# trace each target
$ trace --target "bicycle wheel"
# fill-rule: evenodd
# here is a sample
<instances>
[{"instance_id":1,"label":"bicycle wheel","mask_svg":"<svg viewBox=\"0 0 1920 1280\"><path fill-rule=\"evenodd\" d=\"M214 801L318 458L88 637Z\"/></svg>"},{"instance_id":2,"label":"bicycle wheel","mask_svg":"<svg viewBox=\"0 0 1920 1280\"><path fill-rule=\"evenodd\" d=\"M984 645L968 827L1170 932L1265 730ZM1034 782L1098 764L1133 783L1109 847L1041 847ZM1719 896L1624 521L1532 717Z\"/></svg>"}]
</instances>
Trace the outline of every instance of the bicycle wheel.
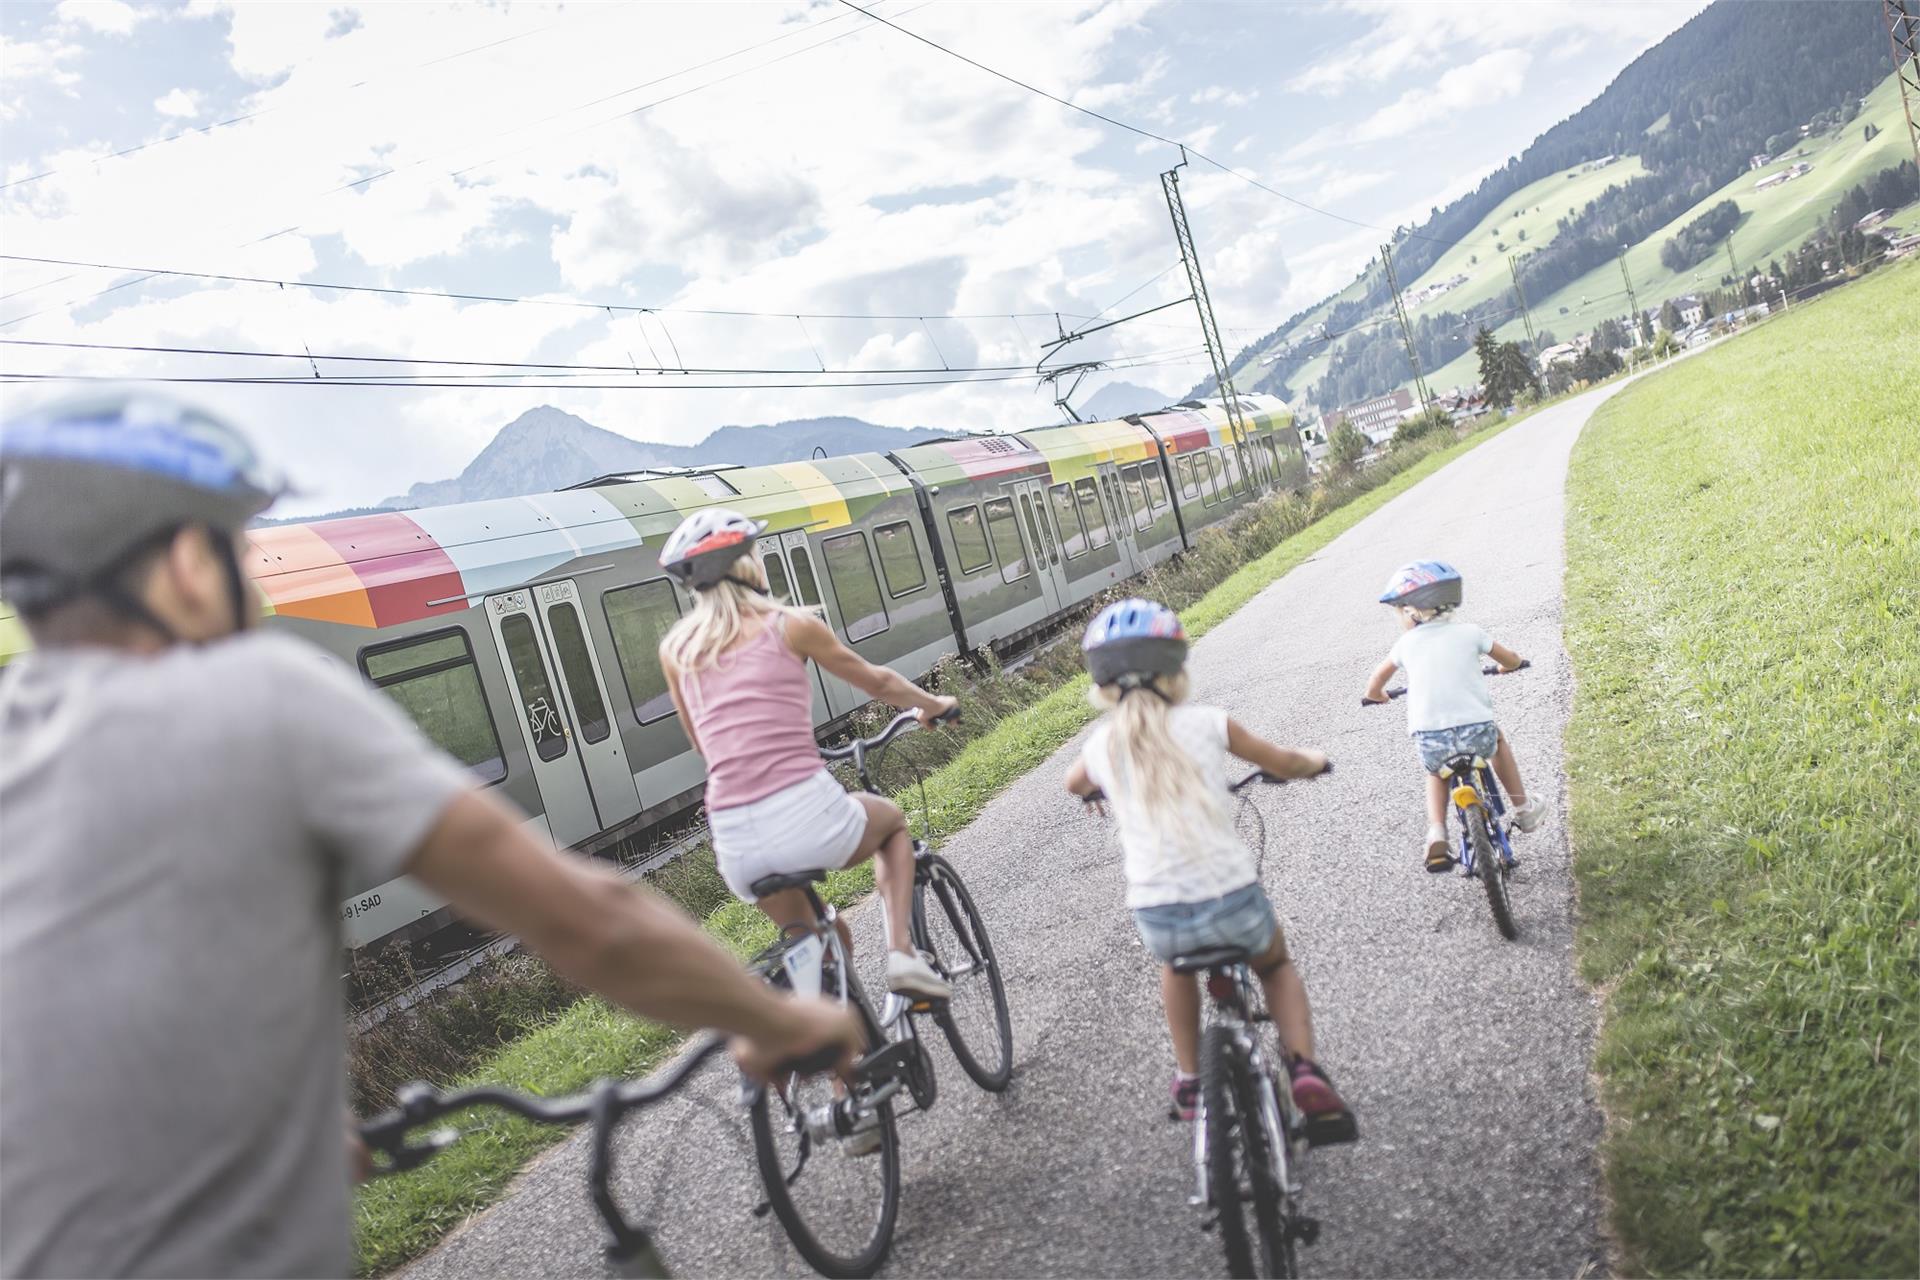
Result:
<instances>
[{"instance_id":1,"label":"bicycle wheel","mask_svg":"<svg viewBox=\"0 0 1920 1280\"><path fill-rule=\"evenodd\" d=\"M1206 1028L1201 1048L1202 1120L1205 1125L1208 1185L1216 1216L1216 1228L1225 1251L1229 1274L1237 1279L1254 1276L1252 1256L1246 1234L1243 1202L1247 1195L1248 1173L1240 1134L1247 1128L1243 1105L1244 1092L1235 1080L1238 1055L1231 1028L1220 1024Z\"/></svg>"},{"instance_id":2,"label":"bicycle wheel","mask_svg":"<svg viewBox=\"0 0 1920 1280\"><path fill-rule=\"evenodd\" d=\"M1281 1280L1292 1280L1299 1275L1289 1210L1281 1182L1281 1167L1272 1148L1272 1137L1262 1120L1262 1102L1258 1080L1249 1064L1236 1055L1234 1073L1239 1099L1238 1114L1245 1119L1242 1127L1244 1162L1255 1208L1255 1227L1259 1250L1260 1276Z\"/></svg>"},{"instance_id":3,"label":"bicycle wheel","mask_svg":"<svg viewBox=\"0 0 1920 1280\"><path fill-rule=\"evenodd\" d=\"M860 1157L845 1151L846 1140L813 1141L802 1121L809 1110L833 1103L833 1077L823 1076L787 1080L760 1090L749 1111L756 1158L769 1204L797 1251L814 1270L828 1277L868 1277L877 1270L889 1251L900 1198L900 1161L896 1126L891 1101L878 1107L879 1150ZM885 1043L856 981L850 985L850 1002L857 1008L872 1045ZM840 992L837 965L823 971L823 994Z\"/></svg>"},{"instance_id":4,"label":"bicycle wheel","mask_svg":"<svg viewBox=\"0 0 1920 1280\"><path fill-rule=\"evenodd\" d=\"M1513 920L1508 890L1508 869L1490 835L1486 808L1478 804L1465 808L1465 816L1473 852L1474 869L1484 885L1496 925L1503 937L1509 940L1517 938L1517 928Z\"/></svg>"},{"instance_id":5,"label":"bicycle wheel","mask_svg":"<svg viewBox=\"0 0 1920 1280\"><path fill-rule=\"evenodd\" d=\"M957 872L939 855L926 855L915 884L912 929L915 945L932 956L932 966L954 985L947 1007L934 1015L962 1068L982 1088L996 1093L1008 1087L1012 1068L1011 1022L1003 978L982 918Z\"/></svg>"}]
</instances>

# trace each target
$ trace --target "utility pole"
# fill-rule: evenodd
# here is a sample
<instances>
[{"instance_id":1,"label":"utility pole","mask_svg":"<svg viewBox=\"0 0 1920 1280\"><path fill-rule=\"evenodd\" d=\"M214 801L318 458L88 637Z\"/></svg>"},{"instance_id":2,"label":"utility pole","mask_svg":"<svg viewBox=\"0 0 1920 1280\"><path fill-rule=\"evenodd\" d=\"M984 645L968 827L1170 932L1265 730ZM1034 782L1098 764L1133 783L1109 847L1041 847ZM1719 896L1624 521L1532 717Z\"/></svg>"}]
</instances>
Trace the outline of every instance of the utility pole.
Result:
<instances>
[{"instance_id":1,"label":"utility pole","mask_svg":"<svg viewBox=\"0 0 1920 1280\"><path fill-rule=\"evenodd\" d=\"M1640 345L1642 341L1641 335L1644 318L1640 310L1626 261L1626 249L1623 245L1618 252L1619 262L1629 302L1632 335L1636 346Z\"/></svg>"},{"instance_id":2,"label":"utility pole","mask_svg":"<svg viewBox=\"0 0 1920 1280\"><path fill-rule=\"evenodd\" d=\"M1391 243L1380 246L1386 277L1392 296L1394 311L1400 325L1417 395L1424 413L1431 408L1431 396L1423 375L1415 346L1408 316L1404 306L1392 259Z\"/></svg>"},{"instance_id":3,"label":"utility pole","mask_svg":"<svg viewBox=\"0 0 1920 1280\"><path fill-rule=\"evenodd\" d=\"M1729 233L1725 242L1727 255L1730 267L1731 278L1736 289L1740 288L1741 280L1741 274L1735 253L1732 233Z\"/></svg>"},{"instance_id":4,"label":"utility pole","mask_svg":"<svg viewBox=\"0 0 1920 1280\"><path fill-rule=\"evenodd\" d=\"M1253 476L1245 446L1246 429L1239 400L1231 379L1227 356L1221 341L1178 183L1178 170L1187 164L1186 152L1182 146L1180 163L1160 176L1182 261L1187 273L1203 336L1203 340L1227 414L1230 431L1243 475Z\"/></svg>"},{"instance_id":5,"label":"utility pole","mask_svg":"<svg viewBox=\"0 0 1920 1280\"><path fill-rule=\"evenodd\" d=\"M1916 166L1920 166L1920 6L1909 0L1883 0L1885 21L1888 27L1907 126Z\"/></svg>"},{"instance_id":6,"label":"utility pole","mask_svg":"<svg viewBox=\"0 0 1920 1280\"><path fill-rule=\"evenodd\" d=\"M1529 341L1529 350L1536 358L1539 353L1538 342L1531 317L1530 310L1517 267L1517 255L1509 255L1510 270Z\"/></svg>"}]
</instances>

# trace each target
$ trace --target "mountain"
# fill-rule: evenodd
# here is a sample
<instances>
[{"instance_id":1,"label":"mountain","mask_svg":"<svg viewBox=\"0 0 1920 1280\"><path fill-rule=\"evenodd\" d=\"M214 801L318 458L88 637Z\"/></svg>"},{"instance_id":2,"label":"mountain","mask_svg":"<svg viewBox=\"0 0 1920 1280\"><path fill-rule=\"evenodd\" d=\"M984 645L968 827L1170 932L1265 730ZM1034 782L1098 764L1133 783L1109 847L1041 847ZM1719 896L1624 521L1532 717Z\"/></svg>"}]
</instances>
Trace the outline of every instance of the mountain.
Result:
<instances>
[{"instance_id":1,"label":"mountain","mask_svg":"<svg viewBox=\"0 0 1920 1280\"><path fill-rule=\"evenodd\" d=\"M1114 420L1128 415L1157 411L1177 402L1173 395L1126 381L1115 381L1102 387L1076 408L1082 418L1089 421Z\"/></svg>"},{"instance_id":2,"label":"mountain","mask_svg":"<svg viewBox=\"0 0 1920 1280\"><path fill-rule=\"evenodd\" d=\"M1411 310L1425 313L1430 331L1414 334L1425 371L1459 360L1472 327L1483 322L1521 333L1507 256L1522 256L1521 280L1538 326L1589 329L1597 318L1577 315L1580 303L1605 288L1620 290L1616 253L1654 241L1648 280L1657 275L1659 245L1722 198L1751 188L1747 168L1752 157L1873 133L1861 117L1889 82L1888 43L1878 0L1782 0L1764 4L1719 0L1627 66L1594 101L1548 130L1469 194L1392 235L1394 266ZM1300 312L1234 358L1234 371L1253 389L1336 404L1411 380L1397 326L1371 323L1392 314L1383 265L1376 256L1346 289ZM1847 155L1850 185L1899 160L1894 137L1869 153L1856 146ZM1736 227L1739 251L1749 262L1796 246L1760 242ZM1782 234L1805 227L1783 217L1770 224ZM1813 193L1804 186L1792 194L1797 204Z\"/></svg>"},{"instance_id":3,"label":"mountain","mask_svg":"<svg viewBox=\"0 0 1920 1280\"><path fill-rule=\"evenodd\" d=\"M386 499L381 505L390 509L416 508L549 491L620 471L727 463L753 465L807 459L817 447L829 455L892 449L950 434L927 428L890 428L847 417L812 418L754 427L730 426L717 429L696 445L680 446L638 441L595 426L578 417L547 405L528 411L505 426L456 478L414 484L405 495Z\"/></svg>"}]
</instances>

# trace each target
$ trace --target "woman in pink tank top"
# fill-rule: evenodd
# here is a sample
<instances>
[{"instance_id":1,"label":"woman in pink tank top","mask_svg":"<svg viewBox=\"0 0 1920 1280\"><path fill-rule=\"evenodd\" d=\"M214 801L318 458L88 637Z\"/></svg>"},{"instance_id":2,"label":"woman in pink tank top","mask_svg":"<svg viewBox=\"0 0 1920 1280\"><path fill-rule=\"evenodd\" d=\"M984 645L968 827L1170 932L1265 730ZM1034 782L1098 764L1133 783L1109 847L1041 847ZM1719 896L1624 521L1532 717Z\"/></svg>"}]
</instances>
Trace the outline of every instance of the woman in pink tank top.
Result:
<instances>
[{"instance_id":1,"label":"woman in pink tank top","mask_svg":"<svg viewBox=\"0 0 1920 1280\"><path fill-rule=\"evenodd\" d=\"M783 926L811 924L810 911L799 889L758 897L751 887L764 876L847 867L874 857L876 885L886 907L889 989L907 994L942 998L948 986L913 949L908 931L914 868L911 839L900 807L880 796L846 793L826 769L814 738L809 660L882 702L932 718L956 706L954 699L929 694L888 668L872 665L839 641L823 621L770 599L753 541L766 525L722 508L690 515L671 535L659 558L663 568L693 588L695 607L670 630L659 645L663 671L690 742L709 767L706 797L710 830L719 867L730 888ZM850 952L852 940L842 923L842 936Z\"/></svg>"}]
</instances>

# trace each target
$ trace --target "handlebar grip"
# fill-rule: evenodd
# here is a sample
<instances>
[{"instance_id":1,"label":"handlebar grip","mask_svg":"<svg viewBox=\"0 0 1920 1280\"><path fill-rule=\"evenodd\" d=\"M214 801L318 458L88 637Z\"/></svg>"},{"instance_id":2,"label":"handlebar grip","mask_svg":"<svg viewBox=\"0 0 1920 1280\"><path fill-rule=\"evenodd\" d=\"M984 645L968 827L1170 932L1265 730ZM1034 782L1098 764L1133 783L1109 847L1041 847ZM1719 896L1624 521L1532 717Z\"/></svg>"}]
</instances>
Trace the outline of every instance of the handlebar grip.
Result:
<instances>
[{"instance_id":1,"label":"handlebar grip","mask_svg":"<svg viewBox=\"0 0 1920 1280\"><path fill-rule=\"evenodd\" d=\"M932 718L931 723L955 723L961 719L962 712L960 706L956 704L955 706Z\"/></svg>"},{"instance_id":2,"label":"handlebar grip","mask_svg":"<svg viewBox=\"0 0 1920 1280\"><path fill-rule=\"evenodd\" d=\"M841 1046L834 1044L826 1044L807 1054L781 1062L777 1070L777 1075L814 1075L831 1069L839 1062L842 1051Z\"/></svg>"},{"instance_id":3,"label":"handlebar grip","mask_svg":"<svg viewBox=\"0 0 1920 1280\"><path fill-rule=\"evenodd\" d=\"M1334 760L1328 759L1317 776L1323 776L1331 774L1334 770Z\"/></svg>"}]
</instances>

